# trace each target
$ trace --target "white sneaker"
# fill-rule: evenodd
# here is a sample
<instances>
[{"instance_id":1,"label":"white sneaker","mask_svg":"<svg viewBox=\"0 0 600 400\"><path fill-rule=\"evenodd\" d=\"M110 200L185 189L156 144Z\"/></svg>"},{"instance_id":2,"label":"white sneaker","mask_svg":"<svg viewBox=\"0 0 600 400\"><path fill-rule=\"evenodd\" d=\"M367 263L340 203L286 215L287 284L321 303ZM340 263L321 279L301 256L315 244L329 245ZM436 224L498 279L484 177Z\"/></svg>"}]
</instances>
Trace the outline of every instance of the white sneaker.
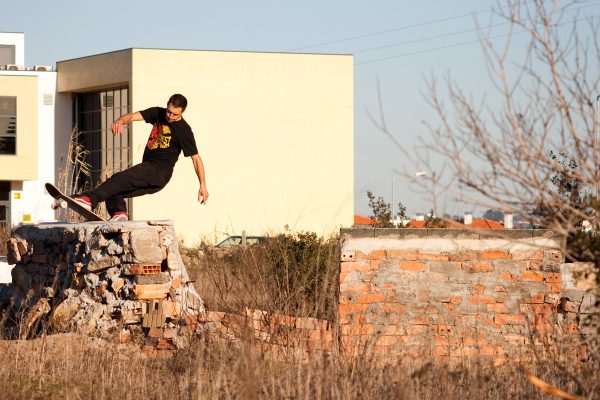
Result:
<instances>
[{"instance_id":1,"label":"white sneaker","mask_svg":"<svg viewBox=\"0 0 600 400\"><path fill-rule=\"evenodd\" d=\"M109 220L109 221L116 222L121 222L128 221L128 214L124 212L116 212Z\"/></svg>"}]
</instances>

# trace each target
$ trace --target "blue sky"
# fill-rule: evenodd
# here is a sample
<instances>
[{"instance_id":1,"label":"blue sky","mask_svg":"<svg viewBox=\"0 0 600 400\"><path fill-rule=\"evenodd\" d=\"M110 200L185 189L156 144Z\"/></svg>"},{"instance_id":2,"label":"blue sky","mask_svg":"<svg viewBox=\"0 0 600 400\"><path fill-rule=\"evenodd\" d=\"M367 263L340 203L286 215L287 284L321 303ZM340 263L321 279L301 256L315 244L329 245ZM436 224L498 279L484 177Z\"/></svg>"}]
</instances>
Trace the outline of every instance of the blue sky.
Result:
<instances>
[{"instance_id":1,"label":"blue sky","mask_svg":"<svg viewBox=\"0 0 600 400\"><path fill-rule=\"evenodd\" d=\"M395 202L402 201L408 208L408 213L427 212L432 206L430 196L417 194L395 170L411 171L412 166L368 118L368 112L378 114L377 85L379 81L386 119L398 140L409 146L428 136L428 130L423 121L435 125L436 117L422 95L426 91L425 78L432 75L442 79L449 74L468 92L480 98L490 90L481 49L477 43L468 43L476 40L475 17L483 25L501 22L491 17L490 8L496 6L496 1L480 0L445 1L441 0L404 1L324 0L282 1L269 0L181 1L112 1L92 2L68 0L45 1L21 0L3 3L0 18L0 32L25 32L26 65L52 65L57 61L132 47L248 51L287 51L354 54L355 68L355 206L357 213L368 214L366 189L391 201L393 181ZM459 214L472 208L450 198L440 201L440 211ZM587 13L596 14L600 12L599 7L589 9Z\"/></svg>"}]
</instances>

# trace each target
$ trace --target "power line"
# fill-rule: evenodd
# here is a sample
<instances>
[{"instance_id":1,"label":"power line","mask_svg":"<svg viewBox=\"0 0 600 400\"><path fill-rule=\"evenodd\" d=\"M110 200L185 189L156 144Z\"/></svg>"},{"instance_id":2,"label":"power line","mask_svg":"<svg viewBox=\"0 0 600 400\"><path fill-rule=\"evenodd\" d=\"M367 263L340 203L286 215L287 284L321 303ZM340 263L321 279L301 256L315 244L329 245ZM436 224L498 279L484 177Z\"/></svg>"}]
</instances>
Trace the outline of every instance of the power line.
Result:
<instances>
[{"instance_id":1,"label":"power line","mask_svg":"<svg viewBox=\"0 0 600 400\"><path fill-rule=\"evenodd\" d=\"M369 37L380 35L388 33L420 27L450 21L480 14L492 11L493 7L488 9L450 17L438 19L416 24L407 25L382 31L374 32L340 39L331 41L318 43L293 49L287 50L290 52L328 45ZM534 0L531 0L521 3L526 4L531 2Z\"/></svg>"},{"instance_id":2,"label":"power line","mask_svg":"<svg viewBox=\"0 0 600 400\"><path fill-rule=\"evenodd\" d=\"M475 28L471 28L469 29L454 31L449 33L445 33L426 37L422 38L404 41L365 49L352 52L352 54L358 54L370 52L403 45L416 43L429 40L445 37L458 35L464 33L472 32L478 30ZM500 23L498 24L488 26L490 27L495 27L508 24L509 23Z\"/></svg>"},{"instance_id":3,"label":"power line","mask_svg":"<svg viewBox=\"0 0 600 400\"><path fill-rule=\"evenodd\" d=\"M424 41L445 37L458 35L463 33L476 32L480 28L470 28L467 29L456 31L435 35L425 37L417 39L410 40L399 42L389 44L365 49L351 52L354 54L358 54L370 52L384 49L394 47L410 44L418 43ZM600 6L600 3L596 3L591 5L579 7L568 11L578 12L583 9ZM489 25L485 27L486 29L493 28L501 26L510 25L510 22L503 22L495 24Z\"/></svg>"},{"instance_id":4,"label":"power line","mask_svg":"<svg viewBox=\"0 0 600 400\"><path fill-rule=\"evenodd\" d=\"M354 63L355 66L368 64L385 61L392 59L401 58L430 52L463 46L476 43L480 43L479 39L475 40L462 42L450 45L443 46L410 52L397 55L370 60L362 62ZM516 35L528 32L527 30L522 30L522 31L504 34L491 37L487 39L492 40L512 35ZM585 17L586 20L588 18L592 19L596 18L600 15L594 15L592 16ZM568 23L577 22L583 19L585 19L582 18Z\"/></svg>"}]
</instances>

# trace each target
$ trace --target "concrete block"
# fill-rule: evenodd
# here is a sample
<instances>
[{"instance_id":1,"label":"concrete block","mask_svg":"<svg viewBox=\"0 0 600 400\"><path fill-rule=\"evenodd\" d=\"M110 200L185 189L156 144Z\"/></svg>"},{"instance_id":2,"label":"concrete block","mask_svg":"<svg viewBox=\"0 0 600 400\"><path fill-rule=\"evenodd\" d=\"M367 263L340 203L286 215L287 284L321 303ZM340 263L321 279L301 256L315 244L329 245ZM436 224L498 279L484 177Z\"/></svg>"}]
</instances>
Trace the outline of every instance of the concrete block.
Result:
<instances>
[{"instance_id":1,"label":"concrete block","mask_svg":"<svg viewBox=\"0 0 600 400\"><path fill-rule=\"evenodd\" d=\"M147 230L141 229L139 230L135 230L130 233L130 245L133 257L133 262L138 263L161 263L163 259L163 255L157 232L153 230Z\"/></svg>"}]
</instances>

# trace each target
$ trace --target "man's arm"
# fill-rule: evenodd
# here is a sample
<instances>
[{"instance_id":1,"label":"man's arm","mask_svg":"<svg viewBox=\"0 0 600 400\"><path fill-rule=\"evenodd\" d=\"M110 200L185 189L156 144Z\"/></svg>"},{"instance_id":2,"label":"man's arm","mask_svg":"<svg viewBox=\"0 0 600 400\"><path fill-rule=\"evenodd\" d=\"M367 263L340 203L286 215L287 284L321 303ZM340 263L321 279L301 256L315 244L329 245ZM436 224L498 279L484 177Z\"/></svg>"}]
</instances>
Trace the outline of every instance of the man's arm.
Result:
<instances>
[{"instance_id":1,"label":"man's arm","mask_svg":"<svg viewBox=\"0 0 600 400\"><path fill-rule=\"evenodd\" d=\"M196 154L191 157L193 163L194 169L199 180L200 187L198 194L198 200L202 204L206 204L207 200L208 200L209 194L206 187L206 183L205 172L202 160L198 154Z\"/></svg>"},{"instance_id":2,"label":"man's arm","mask_svg":"<svg viewBox=\"0 0 600 400\"><path fill-rule=\"evenodd\" d=\"M144 120L143 115L139 112L130 113L123 115L114 121L111 126L112 133L115 135L122 133L122 126L128 124L134 121L139 121Z\"/></svg>"}]
</instances>

